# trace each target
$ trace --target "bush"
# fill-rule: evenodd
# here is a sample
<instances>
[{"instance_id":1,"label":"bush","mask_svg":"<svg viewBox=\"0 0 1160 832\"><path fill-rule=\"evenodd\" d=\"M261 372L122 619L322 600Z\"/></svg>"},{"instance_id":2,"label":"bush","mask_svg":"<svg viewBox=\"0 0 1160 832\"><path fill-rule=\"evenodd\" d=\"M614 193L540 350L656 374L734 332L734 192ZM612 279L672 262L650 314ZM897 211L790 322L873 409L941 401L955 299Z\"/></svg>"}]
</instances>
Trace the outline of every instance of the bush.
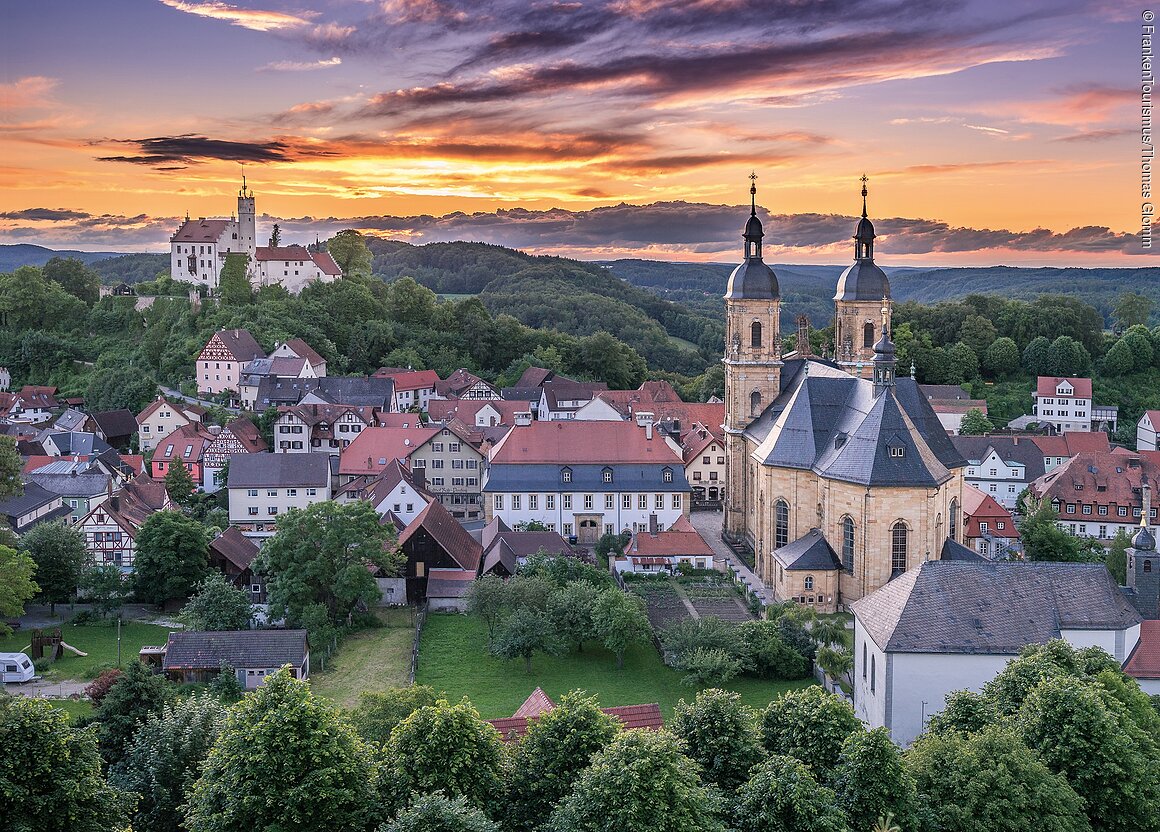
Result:
<instances>
[{"instance_id":1,"label":"bush","mask_svg":"<svg viewBox=\"0 0 1160 832\"><path fill-rule=\"evenodd\" d=\"M785 638L785 628L791 624L787 619L776 621L751 621L740 624L737 628L746 648L749 659L745 672L761 678L776 679L800 679L809 675L811 661ZM804 640L813 646L807 635Z\"/></svg>"},{"instance_id":2,"label":"bush","mask_svg":"<svg viewBox=\"0 0 1160 832\"><path fill-rule=\"evenodd\" d=\"M77 626L90 626L109 623L91 610L82 610L72 617L68 623Z\"/></svg>"},{"instance_id":3,"label":"bush","mask_svg":"<svg viewBox=\"0 0 1160 832\"><path fill-rule=\"evenodd\" d=\"M741 660L734 654L720 648L696 647L681 658L680 668L687 672L682 681L691 686L699 688L709 685L719 685L727 682L739 674L742 668Z\"/></svg>"},{"instance_id":4,"label":"bush","mask_svg":"<svg viewBox=\"0 0 1160 832\"><path fill-rule=\"evenodd\" d=\"M110 668L102 671L93 682L84 688L84 694L92 701L94 708L98 707L122 674L121 670L114 668Z\"/></svg>"},{"instance_id":5,"label":"bush","mask_svg":"<svg viewBox=\"0 0 1160 832\"><path fill-rule=\"evenodd\" d=\"M42 673L46 671L50 668L52 663L50 659L46 658L42 658L34 661L33 666L38 673Z\"/></svg>"}]
</instances>

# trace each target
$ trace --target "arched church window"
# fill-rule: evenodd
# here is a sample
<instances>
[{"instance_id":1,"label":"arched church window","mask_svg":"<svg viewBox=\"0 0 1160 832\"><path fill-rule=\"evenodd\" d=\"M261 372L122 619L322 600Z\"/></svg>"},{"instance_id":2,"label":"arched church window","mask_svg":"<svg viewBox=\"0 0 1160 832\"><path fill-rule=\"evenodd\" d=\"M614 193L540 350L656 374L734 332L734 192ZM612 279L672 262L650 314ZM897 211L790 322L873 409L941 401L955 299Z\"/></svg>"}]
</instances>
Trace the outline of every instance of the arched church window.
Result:
<instances>
[{"instance_id":1,"label":"arched church window","mask_svg":"<svg viewBox=\"0 0 1160 832\"><path fill-rule=\"evenodd\" d=\"M908 543L908 529L905 523L900 520L891 527L891 580L905 572L907 567Z\"/></svg>"},{"instance_id":2,"label":"arched church window","mask_svg":"<svg viewBox=\"0 0 1160 832\"><path fill-rule=\"evenodd\" d=\"M814 589L814 579L812 575L805 577L804 586L805 590L809 591Z\"/></svg>"},{"instance_id":3,"label":"arched church window","mask_svg":"<svg viewBox=\"0 0 1160 832\"><path fill-rule=\"evenodd\" d=\"M762 344L762 327L760 322L753 322L751 326L751 347L755 349L761 348Z\"/></svg>"},{"instance_id":4,"label":"arched church window","mask_svg":"<svg viewBox=\"0 0 1160 832\"><path fill-rule=\"evenodd\" d=\"M957 498L952 498L949 509L949 538L957 542L958 540L959 512L959 504Z\"/></svg>"},{"instance_id":5,"label":"arched church window","mask_svg":"<svg viewBox=\"0 0 1160 832\"><path fill-rule=\"evenodd\" d=\"M789 525L789 513L788 504L783 500L779 499L775 504L775 548L780 548L788 545Z\"/></svg>"},{"instance_id":6,"label":"arched church window","mask_svg":"<svg viewBox=\"0 0 1160 832\"><path fill-rule=\"evenodd\" d=\"M872 323L865 323L863 330L863 338L864 342L863 346L866 348L872 348L874 341L874 328Z\"/></svg>"},{"instance_id":7,"label":"arched church window","mask_svg":"<svg viewBox=\"0 0 1160 832\"><path fill-rule=\"evenodd\" d=\"M846 515L842 520L842 562L845 569L848 573L853 574L854 568L855 526L853 519Z\"/></svg>"},{"instance_id":8,"label":"arched church window","mask_svg":"<svg viewBox=\"0 0 1160 832\"><path fill-rule=\"evenodd\" d=\"M759 391L753 391L750 398L751 406L751 414L755 414L759 413L761 405L761 395Z\"/></svg>"}]
</instances>

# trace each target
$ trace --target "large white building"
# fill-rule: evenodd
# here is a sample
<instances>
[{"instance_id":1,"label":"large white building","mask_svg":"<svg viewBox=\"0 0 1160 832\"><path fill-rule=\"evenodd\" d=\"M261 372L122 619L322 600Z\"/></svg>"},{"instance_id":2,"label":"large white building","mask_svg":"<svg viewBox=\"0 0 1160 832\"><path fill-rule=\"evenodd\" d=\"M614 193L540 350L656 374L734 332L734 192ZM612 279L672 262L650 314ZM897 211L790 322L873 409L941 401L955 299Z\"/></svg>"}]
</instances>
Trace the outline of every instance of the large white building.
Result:
<instances>
[{"instance_id":1,"label":"large white building","mask_svg":"<svg viewBox=\"0 0 1160 832\"><path fill-rule=\"evenodd\" d=\"M1090 432L1092 428L1092 382L1090 378L1069 378L1040 376L1037 380L1037 387L1033 397L1033 414L1039 421L1051 423L1058 432Z\"/></svg>"},{"instance_id":2,"label":"large white building","mask_svg":"<svg viewBox=\"0 0 1160 832\"><path fill-rule=\"evenodd\" d=\"M188 216L171 238L170 274L175 281L206 285L212 291L217 291L227 254L245 254L248 258L248 276L255 289L270 285L281 285L292 293L298 293L306 285L315 280L329 282L341 277L341 270L327 251L314 252L300 245L258 247L254 191L246 188L244 177L237 199L237 213L229 218L200 218L193 220Z\"/></svg>"}]
</instances>

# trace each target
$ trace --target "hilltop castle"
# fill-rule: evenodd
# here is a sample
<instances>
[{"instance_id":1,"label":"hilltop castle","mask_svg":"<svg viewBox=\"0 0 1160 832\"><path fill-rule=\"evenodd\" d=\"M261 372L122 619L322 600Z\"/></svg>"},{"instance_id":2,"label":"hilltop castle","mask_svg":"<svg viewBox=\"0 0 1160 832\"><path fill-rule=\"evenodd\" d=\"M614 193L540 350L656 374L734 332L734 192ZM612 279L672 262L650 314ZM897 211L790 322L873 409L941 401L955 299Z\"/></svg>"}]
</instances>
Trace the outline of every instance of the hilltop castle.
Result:
<instances>
[{"instance_id":1,"label":"hilltop castle","mask_svg":"<svg viewBox=\"0 0 1160 832\"><path fill-rule=\"evenodd\" d=\"M863 180L863 211L854 236L855 261L839 278L835 297L835 361L810 355L808 336L799 335L796 352L781 355L779 286L775 273L762 260L763 226L756 215L755 186L751 186L751 213L744 230L744 262L732 272L725 295L726 479L725 536L750 545L755 553L756 572L780 600L791 599L826 612L864 596L927 559L978 559L977 555L959 543L965 464L913 378L896 378L895 346L890 338L891 301L888 277L874 262L874 227L867 215Z\"/></svg>"},{"instance_id":2,"label":"hilltop castle","mask_svg":"<svg viewBox=\"0 0 1160 832\"><path fill-rule=\"evenodd\" d=\"M255 197L253 191L247 189L244 177L237 199L237 213L229 218L199 218L193 221L188 216L171 238L171 255L170 274L174 280L205 285L213 292L217 291L226 254L237 253L248 255L247 273L254 288L278 284L295 294L312 281L330 282L343 276L341 270L329 253L310 249L301 245L277 246L257 246Z\"/></svg>"}]
</instances>

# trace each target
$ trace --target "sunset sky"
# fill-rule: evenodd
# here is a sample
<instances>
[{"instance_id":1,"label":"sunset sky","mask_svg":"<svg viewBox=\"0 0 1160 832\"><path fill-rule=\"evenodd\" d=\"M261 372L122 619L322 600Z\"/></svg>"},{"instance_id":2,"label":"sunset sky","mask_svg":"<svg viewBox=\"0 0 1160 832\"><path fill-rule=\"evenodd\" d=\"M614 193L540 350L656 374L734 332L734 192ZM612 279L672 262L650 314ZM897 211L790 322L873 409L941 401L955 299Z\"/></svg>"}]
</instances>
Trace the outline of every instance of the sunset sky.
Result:
<instances>
[{"instance_id":1,"label":"sunset sky","mask_svg":"<svg viewBox=\"0 0 1160 832\"><path fill-rule=\"evenodd\" d=\"M38 0L4 4L0 76L0 242L112 251L165 251L180 216L229 216L243 171L256 194L261 237L280 221L285 242L306 242L348 227L416 242L468 238L568 256L730 261L738 257L751 169L757 172L768 261L836 264L851 258L852 217L860 211L859 175L870 176L870 212L879 230L878 261L888 265L1153 265L1140 248L1140 8L1121 2L1009 2L794 0L300 0Z\"/></svg>"}]
</instances>

